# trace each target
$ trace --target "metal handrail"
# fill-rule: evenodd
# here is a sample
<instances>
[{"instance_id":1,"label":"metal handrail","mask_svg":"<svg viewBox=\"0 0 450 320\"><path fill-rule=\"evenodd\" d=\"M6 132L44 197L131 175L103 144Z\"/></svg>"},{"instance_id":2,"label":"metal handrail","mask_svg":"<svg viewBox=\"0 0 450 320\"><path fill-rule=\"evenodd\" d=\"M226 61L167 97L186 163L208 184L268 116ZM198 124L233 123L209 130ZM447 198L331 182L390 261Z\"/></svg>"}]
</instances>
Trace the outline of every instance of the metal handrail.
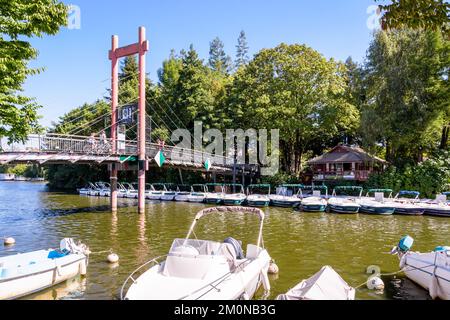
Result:
<instances>
[{"instance_id":1,"label":"metal handrail","mask_svg":"<svg viewBox=\"0 0 450 320\"><path fill-rule=\"evenodd\" d=\"M127 278L121 288L120 295L120 299L123 300L124 300L124 296L123 295L125 288L127 284L130 280L134 282L132 283L136 283L136 279L134 279L134 276L143 268L148 265L152 263L156 263L160 264L161 262L158 261L159 259L167 257L167 253L166 255L160 256L152 259L148 261L133 271Z\"/></svg>"}]
</instances>

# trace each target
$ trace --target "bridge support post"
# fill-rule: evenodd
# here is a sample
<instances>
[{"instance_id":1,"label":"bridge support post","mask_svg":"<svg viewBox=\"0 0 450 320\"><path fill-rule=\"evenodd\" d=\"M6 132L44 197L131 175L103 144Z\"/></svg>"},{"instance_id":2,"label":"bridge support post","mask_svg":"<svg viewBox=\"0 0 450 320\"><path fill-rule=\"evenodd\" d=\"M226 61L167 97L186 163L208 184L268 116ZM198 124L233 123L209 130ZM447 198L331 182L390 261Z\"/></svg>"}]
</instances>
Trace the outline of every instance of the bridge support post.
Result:
<instances>
[{"instance_id":1,"label":"bridge support post","mask_svg":"<svg viewBox=\"0 0 450 320\"><path fill-rule=\"evenodd\" d=\"M140 214L145 213L145 182L146 184L145 176L147 168L146 153L146 111L145 109L146 105L145 86L146 79L145 68L145 54L147 50L145 28L141 26L139 30L139 94L138 111L139 117L138 128L139 132L138 135L139 153L138 157L139 161L138 184L138 210Z\"/></svg>"},{"instance_id":2,"label":"bridge support post","mask_svg":"<svg viewBox=\"0 0 450 320\"><path fill-rule=\"evenodd\" d=\"M116 154L117 125L117 117L118 95L118 57L114 54L110 56L112 64L111 73L112 73L111 80L111 113L112 111L111 120L111 150L112 154ZM118 172L117 167L114 162L110 167L110 204L112 213L117 212L117 180ZM112 36L112 52L115 52L118 47L118 36Z\"/></svg>"}]
</instances>

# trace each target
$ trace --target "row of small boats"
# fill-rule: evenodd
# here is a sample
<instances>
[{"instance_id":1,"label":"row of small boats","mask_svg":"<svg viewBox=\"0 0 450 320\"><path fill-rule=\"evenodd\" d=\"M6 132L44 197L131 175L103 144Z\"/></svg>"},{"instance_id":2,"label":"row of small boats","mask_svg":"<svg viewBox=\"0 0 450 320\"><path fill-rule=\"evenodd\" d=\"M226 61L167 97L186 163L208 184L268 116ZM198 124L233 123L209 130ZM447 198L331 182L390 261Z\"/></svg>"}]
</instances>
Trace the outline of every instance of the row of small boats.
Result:
<instances>
[{"instance_id":1,"label":"row of small boats","mask_svg":"<svg viewBox=\"0 0 450 320\"><path fill-rule=\"evenodd\" d=\"M185 238L175 239L166 255L147 261L127 277L120 291L120 298L128 300L251 300L262 285L267 295L271 288L268 273L273 260L264 246L263 233L264 212L260 208L235 206L223 206L206 208L197 213ZM90 251L88 247L80 243L76 244L73 239L67 238L61 241L59 249L42 250L0 258L0 299L15 299L53 286L78 275L86 275ZM410 251L413 241L411 237L405 236L391 252L399 256L401 270L405 272L406 276L429 291L432 298L450 299L450 247L437 247L432 253L419 253ZM197 239L194 230L199 221L205 216L221 214L231 215L235 213L253 215L259 219L258 235L255 244L248 243L244 252L242 241L229 237L222 241ZM326 266L310 278L302 281L284 294L278 295L277 300L354 300L356 289L347 284L330 266Z\"/></svg>"},{"instance_id":2,"label":"row of small boats","mask_svg":"<svg viewBox=\"0 0 450 320\"><path fill-rule=\"evenodd\" d=\"M253 184L248 186L246 192L242 184L209 184L177 185L161 183L146 184L145 197L150 200L159 201L175 201L230 205L244 205L252 207L263 207L267 206L288 207L305 212L330 212L344 214L352 214L359 213L383 215L399 214L406 215L429 215L450 217L450 203L447 197L450 191L437 195L435 199L419 199L420 193L416 191L409 191L405 190L398 192L394 198L392 189L371 189L367 191L366 196L362 196L363 188L359 186L338 186L334 188L331 196L328 195L328 189L325 185L317 186L306 186L299 184L284 184L277 187L275 194L271 194L271 186L267 184ZM110 197L110 184L105 182L91 183L86 187L78 191L82 195ZM123 182L118 184L118 197L125 198L138 198L137 184Z\"/></svg>"}]
</instances>

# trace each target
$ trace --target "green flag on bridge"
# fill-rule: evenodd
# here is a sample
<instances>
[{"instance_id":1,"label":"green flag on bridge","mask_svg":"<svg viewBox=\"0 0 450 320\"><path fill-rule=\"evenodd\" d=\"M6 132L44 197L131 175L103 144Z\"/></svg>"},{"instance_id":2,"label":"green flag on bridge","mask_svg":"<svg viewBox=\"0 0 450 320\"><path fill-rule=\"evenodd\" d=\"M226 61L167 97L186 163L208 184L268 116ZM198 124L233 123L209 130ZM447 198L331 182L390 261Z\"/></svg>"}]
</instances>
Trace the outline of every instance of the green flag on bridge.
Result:
<instances>
[{"instance_id":1,"label":"green flag on bridge","mask_svg":"<svg viewBox=\"0 0 450 320\"><path fill-rule=\"evenodd\" d=\"M211 167L211 163L210 159L206 159L205 164L204 162L204 167L205 167L207 171L209 171Z\"/></svg>"},{"instance_id":2,"label":"green flag on bridge","mask_svg":"<svg viewBox=\"0 0 450 320\"><path fill-rule=\"evenodd\" d=\"M161 166L165 163L166 159L162 151L161 150L156 154L155 158L154 158L159 167L163 167Z\"/></svg>"}]
</instances>

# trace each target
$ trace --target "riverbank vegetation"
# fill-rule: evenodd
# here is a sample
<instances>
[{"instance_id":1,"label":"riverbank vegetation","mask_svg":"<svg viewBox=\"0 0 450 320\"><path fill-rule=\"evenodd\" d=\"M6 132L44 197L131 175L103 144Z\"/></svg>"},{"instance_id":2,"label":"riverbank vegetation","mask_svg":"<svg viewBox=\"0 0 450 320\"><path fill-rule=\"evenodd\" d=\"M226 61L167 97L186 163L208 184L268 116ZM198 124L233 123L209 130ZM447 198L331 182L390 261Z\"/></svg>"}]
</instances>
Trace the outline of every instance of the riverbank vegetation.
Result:
<instances>
[{"instance_id":1,"label":"riverbank vegetation","mask_svg":"<svg viewBox=\"0 0 450 320\"><path fill-rule=\"evenodd\" d=\"M365 185L369 187L384 187L417 189L427 195L444 190L450 182L448 171L448 158L450 118L448 75L449 65L449 44L440 31L403 29L377 32L374 36L363 63L356 63L350 58L343 62L325 58L322 54L306 45L281 43L278 47L260 50L251 60L248 56L248 47L244 31L239 37L235 62L226 54L223 43L217 38L210 43L210 57L205 63L193 46L178 53L172 51L158 72L158 83L147 82L147 113L152 116L152 139L169 140L169 133L177 128L193 128L194 121L201 120L206 128L217 128L223 131L227 128L257 128L280 129L281 174L267 180L275 183L301 181L307 160L340 143L358 144L390 162L390 167L386 172L374 174ZM109 125L104 121L86 129L82 125L109 111L107 101L99 100L93 104L80 107L63 116L52 130L62 133L73 133L74 127L79 134L87 135ZM121 69L120 104L137 98L137 64L135 58L126 58ZM172 178L178 181L178 175L173 173ZM165 178L156 174L155 179Z\"/></svg>"}]
</instances>

